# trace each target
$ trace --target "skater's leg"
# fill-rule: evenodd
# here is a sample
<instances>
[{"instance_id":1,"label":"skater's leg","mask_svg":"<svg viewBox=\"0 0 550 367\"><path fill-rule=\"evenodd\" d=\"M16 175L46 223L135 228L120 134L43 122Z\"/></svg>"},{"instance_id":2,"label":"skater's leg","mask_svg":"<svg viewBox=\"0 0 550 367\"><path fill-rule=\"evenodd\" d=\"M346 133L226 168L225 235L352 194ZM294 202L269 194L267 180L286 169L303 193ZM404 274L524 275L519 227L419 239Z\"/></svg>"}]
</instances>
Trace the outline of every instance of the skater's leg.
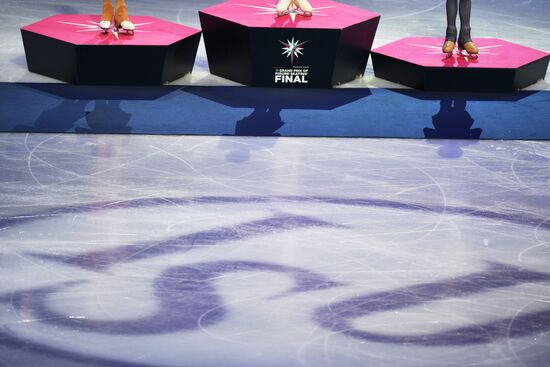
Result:
<instances>
[{"instance_id":1,"label":"skater's leg","mask_svg":"<svg viewBox=\"0 0 550 367\"><path fill-rule=\"evenodd\" d=\"M113 18L114 12L114 8L112 2L112 0L104 0L103 3L102 20L111 22Z\"/></svg>"},{"instance_id":2,"label":"skater's leg","mask_svg":"<svg viewBox=\"0 0 550 367\"><path fill-rule=\"evenodd\" d=\"M116 8L115 17L116 25L119 26L124 21L125 21L129 20L127 12L127 8L125 2L125 0L116 0Z\"/></svg>"},{"instance_id":3,"label":"skater's leg","mask_svg":"<svg viewBox=\"0 0 550 367\"><path fill-rule=\"evenodd\" d=\"M446 32L445 41L442 47L442 51L449 57L452 56L455 45L457 34L456 20L458 12L458 0L447 0L446 5L447 25Z\"/></svg>"},{"instance_id":4,"label":"skater's leg","mask_svg":"<svg viewBox=\"0 0 550 367\"><path fill-rule=\"evenodd\" d=\"M109 29L114 15L114 8L112 2L112 0L104 0L103 2L102 17L100 23L100 27L105 30Z\"/></svg>"},{"instance_id":5,"label":"skater's leg","mask_svg":"<svg viewBox=\"0 0 550 367\"><path fill-rule=\"evenodd\" d=\"M277 6L276 10L278 16L282 16L288 14L288 9L292 1L293 0L279 0Z\"/></svg>"},{"instance_id":6,"label":"skater's leg","mask_svg":"<svg viewBox=\"0 0 550 367\"><path fill-rule=\"evenodd\" d=\"M470 18L471 14L471 0L460 0L460 14L461 26L459 38L459 47L465 50L468 54L473 55L478 55L478 50L472 41L471 34Z\"/></svg>"},{"instance_id":7,"label":"skater's leg","mask_svg":"<svg viewBox=\"0 0 550 367\"><path fill-rule=\"evenodd\" d=\"M457 34L456 20L458 11L458 0L447 0L446 5L447 20L446 39L448 41L456 42Z\"/></svg>"},{"instance_id":8,"label":"skater's leg","mask_svg":"<svg viewBox=\"0 0 550 367\"><path fill-rule=\"evenodd\" d=\"M445 41L442 47L442 51L449 57L452 55L455 45L457 34L456 20L457 16L458 8L458 0L447 0L446 4L447 22L446 34Z\"/></svg>"},{"instance_id":9,"label":"skater's leg","mask_svg":"<svg viewBox=\"0 0 550 367\"><path fill-rule=\"evenodd\" d=\"M125 2L125 0L116 0L115 23L117 27L122 28L125 30L129 31L133 31L134 30L134 26L130 21L129 16L128 18L127 8Z\"/></svg>"},{"instance_id":10,"label":"skater's leg","mask_svg":"<svg viewBox=\"0 0 550 367\"><path fill-rule=\"evenodd\" d=\"M308 0L293 0L297 7L302 10L302 15L307 16L312 16L313 9L311 5Z\"/></svg>"},{"instance_id":11,"label":"skater's leg","mask_svg":"<svg viewBox=\"0 0 550 367\"><path fill-rule=\"evenodd\" d=\"M471 8L471 0L460 0L460 18L461 24L459 40L459 44L463 44L467 42L471 41L471 28L470 24Z\"/></svg>"}]
</instances>

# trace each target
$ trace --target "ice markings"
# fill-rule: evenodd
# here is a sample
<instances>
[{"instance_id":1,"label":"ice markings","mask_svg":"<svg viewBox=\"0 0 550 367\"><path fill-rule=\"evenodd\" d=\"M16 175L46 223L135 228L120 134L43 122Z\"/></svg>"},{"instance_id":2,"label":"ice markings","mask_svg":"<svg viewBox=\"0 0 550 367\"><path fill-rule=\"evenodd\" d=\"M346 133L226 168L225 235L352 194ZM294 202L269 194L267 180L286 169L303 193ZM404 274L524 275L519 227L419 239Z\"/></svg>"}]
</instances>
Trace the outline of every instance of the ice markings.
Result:
<instances>
[{"instance_id":1,"label":"ice markings","mask_svg":"<svg viewBox=\"0 0 550 367\"><path fill-rule=\"evenodd\" d=\"M218 228L185 235L159 242L120 246L109 250L92 252L74 256L64 256L45 254L34 254L40 258L62 262L66 264L73 265L92 270L100 271L119 263L123 263L176 253L186 252L194 248L217 245L223 243L251 238L282 231L313 227L330 227L334 228L339 226L312 217L287 214L279 214L266 219L262 219L230 227Z\"/></svg>"},{"instance_id":2,"label":"ice markings","mask_svg":"<svg viewBox=\"0 0 550 367\"><path fill-rule=\"evenodd\" d=\"M74 282L61 285L17 292L11 295L12 306L20 312L25 314L27 319L39 320L42 322L86 332L121 335L151 335L194 330L223 321L227 317L223 301L214 284L216 279L223 274L247 271L255 271L279 273L289 276L293 282L293 286L287 291L274 297L287 297L293 294L322 290L341 285L327 278L323 275L299 268L268 263L245 261L220 261L173 267L166 270L154 281L154 295L158 301L157 311L146 317L130 320L93 320L83 316L75 317L62 314L48 307L47 298L51 295L75 284Z\"/></svg>"},{"instance_id":3,"label":"ice markings","mask_svg":"<svg viewBox=\"0 0 550 367\"><path fill-rule=\"evenodd\" d=\"M327 305L315 312L315 318L318 323L331 330L364 340L382 343L405 344L413 344L429 346L460 345L487 343L499 338L517 337L550 331L550 309L538 312L517 316L512 319L502 319L472 326L467 326L440 333L417 335L392 335L368 332L354 328L351 323L354 319L376 313L396 311L438 300L442 300L457 297L465 297L495 289L526 283L545 282L550 281L550 274L524 270L508 265L496 263L489 263L489 269L484 271L457 278L431 283L421 284L365 296L361 296Z\"/></svg>"},{"instance_id":4,"label":"ice markings","mask_svg":"<svg viewBox=\"0 0 550 367\"><path fill-rule=\"evenodd\" d=\"M92 244L111 245L96 238L96 229L118 215L133 224L127 228L114 226L111 234L131 232L134 236L167 229L157 239L131 244L117 236L112 248L79 252L65 246L54 254L36 245L33 256L59 263L68 280L75 273L85 279L78 283L50 283L44 287L25 288L0 294L0 301L16 313L6 337L13 341L19 334L37 329L77 335L83 343L71 349L84 350L89 335L109 341L132 336L132 343L151 338L198 340L205 337L224 343L229 340L236 351L259 335L279 343L309 327L312 332L308 348L318 348L316 341L328 335L337 343L360 345L385 344L382 348L397 348L410 345L427 350L432 347L469 345L473 348L499 340L542 335L550 330L550 310L547 297L535 291L550 285L550 275L505 264L510 258L470 255L470 251L487 251L510 244L490 234L498 228L483 232L484 237L467 236L454 247L440 244L447 237L415 238L411 249L386 246L384 234L410 233L409 220L429 224L442 218L448 223L466 222L465 227L479 219L485 225L494 223L530 233L536 228L543 237L550 223L534 213L444 204L433 204L380 197L354 198L319 196L213 196L190 198L162 197L55 207L24 215L0 218L0 226L25 227L45 219L65 224L81 214L105 215L91 227L79 227L83 244L90 245L85 236L92 235ZM471 319L460 311L439 314L456 316L453 321L433 327L435 313L429 308L461 301L481 310ZM415 307L420 312L412 325L403 325L389 330L384 322L396 312L414 314ZM262 209L221 224L214 219L190 232L192 223L209 218L222 218L249 207ZM134 218L162 215L156 226L146 227ZM378 209L384 209L386 223L378 231L373 229L380 219ZM493 259L480 270L472 261ZM64 233L61 237L70 245L79 240ZM416 250L437 252L437 256L416 255ZM120 209L130 209L139 215L125 217ZM502 307L491 308L495 298L504 300ZM173 218L185 206L191 206L180 218ZM468 247L472 238L486 245ZM378 330L372 320L380 316L382 323ZM203 210L205 215L190 217L189 213ZM420 231L434 233L430 226L423 226ZM513 249L525 243L510 241ZM524 285L521 292L506 289ZM27 238L15 235L8 233L21 242ZM153 348L142 347L142 352L154 352ZM74 267L98 272L79 272ZM442 263L449 264L450 272L446 272ZM180 353L193 353L194 347ZM452 277L458 268L461 275ZM517 311L499 314L500 310ZM129 356L134 347L128 346Z\"/></svg>"}]
</instances>

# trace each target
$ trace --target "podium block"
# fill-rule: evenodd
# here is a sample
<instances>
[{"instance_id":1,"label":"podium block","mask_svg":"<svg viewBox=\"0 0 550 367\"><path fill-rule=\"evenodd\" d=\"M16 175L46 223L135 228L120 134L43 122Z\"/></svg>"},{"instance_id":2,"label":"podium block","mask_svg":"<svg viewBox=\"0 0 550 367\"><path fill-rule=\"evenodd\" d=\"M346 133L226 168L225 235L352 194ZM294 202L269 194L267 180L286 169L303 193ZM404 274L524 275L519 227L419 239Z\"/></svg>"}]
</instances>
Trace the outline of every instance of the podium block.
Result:
<instances>
[{"instance_id":1,"label":"podium block","mask_svg":"<svg viewBox=\"0 0 550 367\"><path fill-rule=\"evenodd\" d=\"M105 34L99 30L100 15L67 15L63 14L49 17L21 29L29 71L44 75L70 83L83 84L136 85L157 85L177 79L192 71L201 34L198 30L147 16L131 16L136 28L134 35L111 31Z\"/></svg>"},{"instance_id":2,"label":"podium block","mask_svg":"<svg viewBox=\"0 0 550 367\"><path fill-rule=\"evenodd\" d=\"M380 18L378 14L328 0L317 0L311 3L314 7L313 17L302 17L293 10L287 15L277 18L276 9L276 1L248 0L232 0L201 10L199 14L211 73L247 85L267 87L299 87L322 88L350 81L363 75Z\"/></svg>"},{"instance_id":3,"label":"podium block","mask_svg":"<svg viewBox=\"0 0 550 367\"><path fill-rule=\"evenodd\" d=\"M475 42L479 49L479 57L475 58L459 53L456 49L452 57L446 57L441 50L444 39L428 37L407 37L373 50L372 55L375 76L384 79L422 90L445 91L494 92L512 91L524 88L544 78L548 67L550 57L548 53L494 38L476 38Z\"/></svg>"}]
</instances>

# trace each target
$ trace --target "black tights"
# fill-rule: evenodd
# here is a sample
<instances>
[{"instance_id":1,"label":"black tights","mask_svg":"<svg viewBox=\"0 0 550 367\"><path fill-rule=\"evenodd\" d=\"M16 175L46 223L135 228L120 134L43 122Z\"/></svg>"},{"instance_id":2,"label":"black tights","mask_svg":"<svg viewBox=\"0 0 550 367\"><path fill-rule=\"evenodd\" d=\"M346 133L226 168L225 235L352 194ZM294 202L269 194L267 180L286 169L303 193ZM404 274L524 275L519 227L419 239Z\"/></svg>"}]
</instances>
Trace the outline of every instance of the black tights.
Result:
<instances>
[{"instance_id":1,"label":"black tights","mask_svg":"<svg viewBox=\"0 0 550 367\"><path fill-rule=\"evenodd\" d=\"M470 25L471 5L471 0L447 0L446 6L447 14L447 21L446 40L456 42L457 36L456 17L459 9L461 23L460 32L458 39L459 44L462 45L467 42L471 41L471 29Z\"/></svg>"}]
</instances>

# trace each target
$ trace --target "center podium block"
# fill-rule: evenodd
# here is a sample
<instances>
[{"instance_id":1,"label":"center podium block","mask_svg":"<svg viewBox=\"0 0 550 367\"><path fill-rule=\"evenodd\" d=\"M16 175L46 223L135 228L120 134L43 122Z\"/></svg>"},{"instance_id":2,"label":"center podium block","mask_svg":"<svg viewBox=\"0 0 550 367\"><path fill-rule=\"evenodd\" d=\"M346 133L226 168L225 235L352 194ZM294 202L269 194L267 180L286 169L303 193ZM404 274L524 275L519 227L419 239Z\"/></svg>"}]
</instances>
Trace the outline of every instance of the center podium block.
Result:
<instances>
[{"instance_id":1,"label":"center podium block","mask_svg":"<svg viewBox=\"0 0 550 367\"><path fill-rule=\"evenodd\" d=\"M291 8L288 15L277 17L276 8L276 0L232 0L204 9L199 12L210 70L212 74L247 85L266 87L324 88L350 81L363 75L367 62L380 18L378 14L328 0L312 0L313 16L308 18L298 14L298 10Z\"/></svg>"}]
</instances>

